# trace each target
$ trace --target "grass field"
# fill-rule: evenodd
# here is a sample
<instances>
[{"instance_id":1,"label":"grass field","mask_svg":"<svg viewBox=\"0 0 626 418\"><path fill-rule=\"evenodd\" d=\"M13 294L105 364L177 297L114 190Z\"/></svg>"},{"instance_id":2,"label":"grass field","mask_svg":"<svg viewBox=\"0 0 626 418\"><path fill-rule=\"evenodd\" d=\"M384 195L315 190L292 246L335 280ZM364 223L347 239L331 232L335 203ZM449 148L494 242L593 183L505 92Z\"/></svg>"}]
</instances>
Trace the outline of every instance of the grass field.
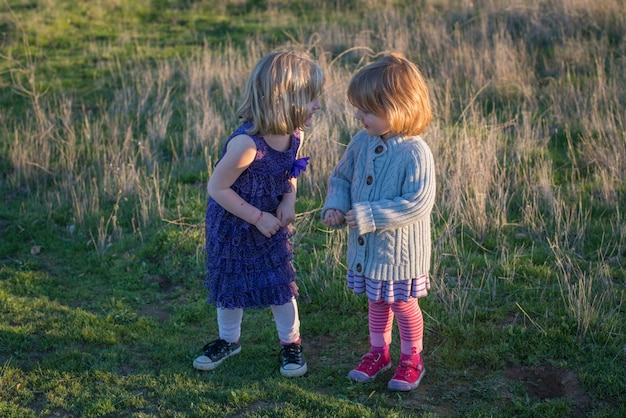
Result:
<instances>
[{"instance_id":1,"label":"grass field","mask_svg":"<svg viewBox=\"0 0 626 418\"><path fill-rule=\"evenodd\" d=\"M0 417L626 417L626 14L623 0L483 0L342 0L338 1L234 0L0 0L0 357ZM345 93L351 74L389 49L401 51L420 65L430 85L436 117L425 135L437 162L438 191L433 220L432 290L420 303L425 316L424 356L427 373L420 387L410 394L387 391L388 374L366 386L350 382L346 375L368 348L366 300L349 293L344 282L345 234L326 230L318 217L329 173L358 125ZM303 142L302 155L311 156L311 164L300 180L295 243L303 340L310 371L303 379L284 379L278 371L276 333L269 309L244 314L242 352L211 373L199 373L190 366L204 344L217 336L215 313L203 300L205 185L224 140L237 124L234 113L248 73L259 58L277 46L308 52L322 65L327 79L321 113ZM391 353L398 355L397 335Z\"/></svg>"}]
</instances>

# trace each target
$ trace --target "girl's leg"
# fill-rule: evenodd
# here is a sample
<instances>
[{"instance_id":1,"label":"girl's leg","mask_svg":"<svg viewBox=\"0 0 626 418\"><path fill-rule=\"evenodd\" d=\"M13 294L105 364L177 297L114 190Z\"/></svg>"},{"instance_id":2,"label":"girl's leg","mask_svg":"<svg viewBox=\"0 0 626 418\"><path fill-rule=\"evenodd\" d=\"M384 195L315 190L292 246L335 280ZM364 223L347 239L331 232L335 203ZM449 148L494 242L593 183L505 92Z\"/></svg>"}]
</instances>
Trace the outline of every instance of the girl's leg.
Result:
<instances>
[{"instance_id":1,"label":"girl's leg","mask_svg":"<svg viewBox=\"0 0 626 418\"><path fill-rule=\"evenodd\" d=\"M243 309L227 309L217 308L217 319L219 331L219 338L231 343L238 343L241 335L241 326L243 314Z\"/></svg>"},{"instance_id":2,"label":"girl's leg","mask_svg":"<svg viewBox=\"0 0 626 418\"><path fill-rule=\"evenodd\" d=\"M397 319L401 343L401 353L405 356L414 356L422 352L423 346L423 318L422 313L416 298L412 298L406 302L402 301L394 302L391 307Z\"/></svg>"},{"instance_id":3,"label":"girl's leg","mask_svg":"<svg viewBox=\"0 0 626 418\"><path fill-rule=\"evenodd\" d=\"M354 369L350 371L348 375L352 380L364 383L372 380L380 373L391 368L391 360L389 350L392 334L392 327L394 315L388 303L380 301L376 302L368 299L368 308L370 339L371 348L369 352L362 356L360 364Z\"/></svg>"},{"instance_id":4,"label":"girl's leg","mask_svg":"<svg viewBox=\"0 0 626 418\"><path fill-rule=\"evenodd\" d=\"M271 309L273 314L282 348L280 352L280 371L283 376L290 377L298 377L304 375L307 371L307 364L302 351L300 332L300 323L296 299L292 298L290 302L277 306L272 304Z\"/></svg>"},{"instance_id":5,"label":"girl's leg","mask_svg":"<svg viewBox=\"0 0 626 418\"><path fill-rule=\"evenodd\" d=\"M388 349L392 339L392 326L394 317L394 313L389 304L383 301L373 301L368 298L368 307L370 342L373 352L384 350L388 352Z\"/></svg>"},{"instance_id":6,"label":"girl's leg","mask_svg":"<svg viewBox=\"0 0 626 418\"><path fill-rule=\"evenodd\" d=\"M193 363L193 367L200 370L213 370L229 357L238 353L242 350L239 342L241 331L241 325L243 313L243 309L223 309L217 308L217 319L219 331L219 339L206 344L203 348L203 354L196 358Z\"/></svg>"},{"instance_id":7,"label":"girl's leg","mask_svg":"<svg viewBox=\"0 0 626 418\"><path fill-rule=\"evenodd\" d=\"M401 358L397 369L392 378L388 384L388 388L392 390L405 391L416 390L424 375L425 368L420 354L422 350L423 340L423 319L421 310L415 297L406 302L401 301L393 303L391 307L396 317L400 333L401 345Z\"/></svg>"},{"instance_id":8,"label":"girl's leg","mask_svg":"<svg viewBox=\"0 0 626 418\"><path fill-rule=\"evenodd\" d=\"M271 308L274 318L279 338L282 344L300 343L300 323L296 299L292 298L290 302L282 305L272 305Z\"/></svg>"}]
</instances>

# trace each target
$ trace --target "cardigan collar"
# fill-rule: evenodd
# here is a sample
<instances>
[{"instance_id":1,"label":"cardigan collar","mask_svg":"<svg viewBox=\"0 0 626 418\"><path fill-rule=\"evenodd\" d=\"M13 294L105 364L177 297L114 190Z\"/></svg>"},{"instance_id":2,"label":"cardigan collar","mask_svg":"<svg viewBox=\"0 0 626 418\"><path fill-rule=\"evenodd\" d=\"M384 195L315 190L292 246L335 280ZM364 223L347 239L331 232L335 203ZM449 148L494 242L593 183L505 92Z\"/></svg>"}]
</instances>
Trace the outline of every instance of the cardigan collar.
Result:
<instances>
[{"instance_id":1,"label":"cardigan collar","mask_svg":"<svg viewBox=\"0 0 626 418\"><path fill-rule=\"evenodd\" d=\"M406 136L399 134L395 136L390 138L384 142L380 136L368 136L368 151L374 155L379 156L385 153L386 151L395 149L398 145L408 141L418 138L414 136Z\"/></svg>"}]
</instances>

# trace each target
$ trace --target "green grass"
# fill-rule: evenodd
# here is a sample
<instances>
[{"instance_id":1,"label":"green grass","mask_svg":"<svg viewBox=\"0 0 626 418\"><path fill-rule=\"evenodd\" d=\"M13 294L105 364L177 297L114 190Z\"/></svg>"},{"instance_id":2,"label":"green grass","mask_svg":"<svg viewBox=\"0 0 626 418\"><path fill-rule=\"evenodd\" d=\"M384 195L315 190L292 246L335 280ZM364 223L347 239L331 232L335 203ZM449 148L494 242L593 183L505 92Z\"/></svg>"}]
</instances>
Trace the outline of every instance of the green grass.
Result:
<instances>
[{"instance_id":1,"label":"green grass","mask_svg":"<svg viewBox=\"0 0 626 418\"><path fill-rule=\"evenodd\" d=\"M622 109L626 100L623 58L626 23L619 0L589 5L551 0L509 5L428 0L420 2L140 0L111 2L0 0L0 417L193 417L216 416L257 417L626 417L626 268L625 174L626 142ZM390 372L368 385L354 384L346 376L368 347L366 299L349 293L345 284L345 234L329 231L318 221L326 178L357 125L344 95L351 72L385 49L400 49L420 64L431 84L437 117L426 137L437 158L438 197L434 215L432 289L420 302L425 316L424 355L427 373L419 389L406 395L385 389ZM279 374L277 336L269 310L246 311L243 323L242 352L211 373L196 372L190 364L203 345L218 334L214 310L203 301L205 185L221 143L236 123L232 111L251 66L260 55L279 45L307 50L318 59L329 79L324 97L325 110L302 145L312 161L300 184L295 241L303 340L310 371L303 379L285 379ZM398 356L397 334L391 352Z\"/></svg>"}]
</instances>

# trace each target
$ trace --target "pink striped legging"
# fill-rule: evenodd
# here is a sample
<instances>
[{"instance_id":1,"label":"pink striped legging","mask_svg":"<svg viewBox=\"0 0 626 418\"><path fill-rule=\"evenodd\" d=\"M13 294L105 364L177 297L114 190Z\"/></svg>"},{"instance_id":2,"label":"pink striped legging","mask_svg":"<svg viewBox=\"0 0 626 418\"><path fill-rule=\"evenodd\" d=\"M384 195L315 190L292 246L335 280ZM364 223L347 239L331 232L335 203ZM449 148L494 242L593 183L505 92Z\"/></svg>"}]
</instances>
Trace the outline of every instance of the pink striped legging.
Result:
<instances>
[{"instance_id":1,"label":"pink striped legging","mask_svg":"<svg viewBox=\"0 0 626 418\"><path fill-rule=\"evenodd\" d=\"M401 353L407 355L412 355L419 354L423 348L423 316L417 298L410 298L408 302L400 301L389 303L382 301L373 301L368 298L369 306L368 310L369 320L370 343L374 347L382 347L390 345L392 338L392 329L394 314L397 320L401 342Z\"/></svg>"}]
</instances>

